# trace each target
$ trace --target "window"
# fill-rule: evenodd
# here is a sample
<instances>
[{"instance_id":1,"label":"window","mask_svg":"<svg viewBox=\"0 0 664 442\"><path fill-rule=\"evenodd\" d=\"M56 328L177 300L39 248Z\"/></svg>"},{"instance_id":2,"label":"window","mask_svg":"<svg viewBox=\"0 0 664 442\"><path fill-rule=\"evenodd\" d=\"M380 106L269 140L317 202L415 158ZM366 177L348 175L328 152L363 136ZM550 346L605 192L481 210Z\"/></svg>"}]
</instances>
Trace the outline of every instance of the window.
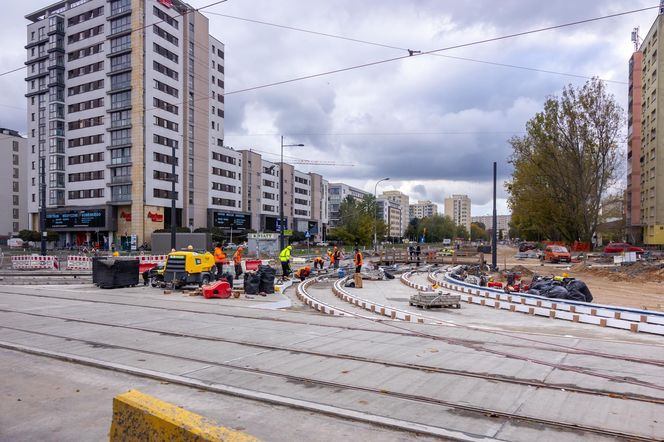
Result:
<instances>
[{"instance_id":1,"label":"window","mask_svg":"<svg viewBox=\"0 0 664 442\"><path fill-rule=\"evenodd\" d=\"M304 205L308 206L309 204L310 203L306 200L301 199L297 198L294 198L294 200L295 204Z\"/></svg>"},{"instance_id":2,"label":"window","mask_svg":"<svg viewBox=\"0 0 664 442\"><path fill-rule=\"evenodd\" d=\"M309 193L307 189L304 189L296 187L294 188L294 192L300 194L304 195L308 195Z\"/></svg>"},{"instance_id":3,"label":"window","mask_svg":"<svg viewBox=\"0 0 664 442\"><path fill-rule=\"evenodd\" d=\"M13 178L18 179L19 177L19 170L18 168L14 168L13 171Z\"/></svg>"},{"instance_id":4,"label":"window","mask_svg":"<svg viewBox=\"0 0 664 442\"><path fill-rule=\"evenodd\" d=\"M237 203L235 200L233 200L225 198L212 197L212 204L214 205L232 207L236 207Z\"/></svg>"},{"instance_id":5,"label":"window","mask_svg":"<svg viewBox=\"0 0 664 442\"><path fill-rule=\"evenodd\" d=\"M178 141L176 140L155 134L154 133L153 138L154 143L173 148L178 148Z\"/></svg>"},{"instance_id":6,"label":"window","mask_svg":"<svg viewBox=\"0 0 664 442\"><path fill-rule=\"evenodd\" d=\"M159 153L155 152L154 155L154 161L163 163L171 165L173 164L173 158L172 156ZM175 164L177 167L178 163L178 159L176 156L175 160Z\"/></svg>"},{"instance_id":7,"label":"window","mask_svg":"<svg viewBox=\"0 0 664 442\"><path fill-rule=\"evenodd\" d=\"M19 209L14 208L12 211L13 219L18 219L19 217Z\"/></svg>"},{"instance_id":8,"label":"window","mask_svg":"<svg viewBox=\"0 0 664 442\"><path fill-rule=\"evenodd\" d=\"M153 43L153 48L156 53L166 58L175 63L178 63L178 59L179 59L178 55L168 50L161 46L156 43Z\"/></svg>"},{"instance_id":9,"label":"window","mask_svg":"<svg viewBox=\"0 0 664 442\"><path fill-rule=\"evenodd\" d=\"M68 26L72 26L83 22L102 15L104 11L104 6L99 7L91 10L78 15L72 17L68 19Z\"/></svg>"},{"instance_id":10,"label":"window","mask_svg":"<svg viewBox=\"0 0 664 442\"><path fill-rule=\"evenodd\" d=\"M179 92L177 88L168 85L157 80L154 80L155 84L155 88L170 95L177 98L179 96Z\"/></svg>"},{"instance_id":11,"label":"window","mask_svg":"<svg viewBox=\"0 0 664 442\"><path fill-rule=\"evenodd\" d=\"M111 16L119 14L126 12L131 11L131 0L115 0L110 3L110 14Z\"/></svg>"},{"instance_id":12,"label":"window","mask_svg":"<svg viewBox=\"0 0 664 442\"><path fill-rule=\"evenodd\" d=\"M131 148L125 147L126 148L115 149L111 149L111 165L126 164L131 163Z\"/></svg>"},{"instance_id":13,"label":"window","mask_svg":"<svg viewBox=\"0 0 664 442\"><path fill-rule=\"evenodd\" d=\"M69 148L89 145L103 143L103 134L99 134L95 135L78 138L70 139L68 141L68 146Z\"/></svg>"},{"instance_id":14,"label":"window","mask_svg":"<svg viewBox=\"0 0 664 442\"><path fill-rule=\"evenodd\" d=\"M271 205L263 205L263 211L274 212L275 212L275 206Z\"/></svg>"},{"instance_id":15,"label":"window","mask_svg":"<svg viewBox=\"0 0 664 442\"><path fill-rule=\"evenodd\" d=\"M111 72L117 71L129 68L131 67L131 54L123 54L118 56L112 57L110 60L111 67L110 68Z\"/></svg>"},{"instance_id":16,"label":"window","mask_svg":"<svg viewBox=\"0 0 664 442\"><path fill-rule=\"evenodd\" d=\"M111 87L111 91L128 88L131 87L131 75L128 71L120 74L114 75L110 77Z\"/></svg>"},{"instance_id":17,"label":"window","mask_svg":"<svg viewBox=\"0 0 664 442\"><path fill-rule=\"evenodd\" d=\"M104 88L104 79L99 79L101 80L96 80L91 82L82 84L68 88L68 96L71 96L79 94Z\"/></svg>"},{"instance_id":18,"label":"window","mask_svg":"<svg viewBox=\"0 0 664 442\"><path fill-rule=\"evenodd\" d=\"M214 167L212 169L212 174L224 177L235 179L236 177L236 172Z\"/></svg>"},{"instance_id":19,"label":"window","mask_svg":"<svg viewBox=\"0 0 664 442\"><path fill-rule=\"evenodd\" d=\"M14 181L13 184L12 189L13 187L13 192L19 192L19 183L16 181Z\"/></svg>"},{"instance_id":20,"label":"window","mask_svg":"<svg viewBox=\"0 0 664 442\"><path fill-rule=\"evenodd\" d=\"M156 6L153 6L153 14L165 22L176 29L179 29L179 25L178 21L174 19L167 14Z\"/></svg>"},{"instance_id":21,"label":"window","mask_svg":"<svg viewBox=\"0 0 664 442\"><path fill-rule=\"evenodd\" d=\"M110 132L111 140L111 146L119 146L129 144L131 144L131 129L123 129L119 130Z\"/></svg>"},{"instance_id":22,"label":"window","mask_svg":"<svg viewBox=\"0 0 664 442\"><path fill-rule=\"evenodd\" d=\"M19 205L19 196L17 195L13 195L12 197L13 201L13 205L15 206Z\"/></svg>"},{"instance_id":23,"label":"window","mask_svg":"<svg viewBox=\"0 0 664 442\"><path fill-rule=\"evenodd\" d=\"M222 183L213 182L212 185L212 190L222 191L225 192L236 193L236 186L231 185Z\"/></svg>"},{"instance_id":24,"label":"window","mask_svg":"<svg viewBox=\"0 0 664 442\"><path fill-rule=\"evenodd\" d=\"M113 112L110 114L111 122L111 128L126 126L131 124L131 114L129 110L124 110L119 112Z\"/></svg>"},{"instance_id":25,"label":"window","mask_svg":"<svg viewBox=\"0 0 664 442\"><path fill-rule=\"evenodd\" d=\"M177 71L174 70L169 68L162 64L156 61L153 61L153 66L154 70L163 74L177 81L179 76Z\"/></svg>"},{"instance_id":26,"label":"window","mask_svg":"<svg viewBox=\"0 0 664 442\"><path fill-rule=\"evenodd\" d=\"M103 70L104 63L105 62L102 61L94 63L74 69L68 71L68 78L70 79L74 78L91 73L96 72Z\"/></svg>"},{"instance_id":27,"label":"window","mask_svg":"<svg viewBox=\"0 0 664 442\"><path fill-rule=\"evenodd\" d=\"M14 152L18 152L19 150L19 145L18 141L12 141L12 148Z\"/></svg>"},{"instance_id":28,"label":"window","mask_svg":"<svg viewBox=\"0 0 664 442\"><path fill-rule=\"evenodd\" d=\"M72 156L68 157L68 164L71 165L81 164L95 162L104 161L104 152L98 152L98 153L79 155Z\"/></svg>"},{"instance_id":29,"label":"window","mask_svg":"<svg viewBox=\"0 0 664 442\"><path fill-rule=\"evenodd\" d=\"M91 109L101 107L104 105L104 98L95 99L82 102L68 105L68 113L73 113L77 112Z\"/></svg>"},{"instance_id":30,"label":"window","mask_svg":"<svg viewBox=\"0 0 664 442\"><path fill-rule=\"evenodd\" d=\"M167 32L163 29L155 24L152 26L155 34L159 36L175 46L178 46L178 38Z\"/></svg>"},{"instance_id":31,"label":"window","mask_svg":"<svg viewBox=\"0 0 664 442\"><path fill-rule=\"evenodd\" d=\"M17 155L13 155L13 165L19 165L19 156Z\"/></svg>"},{"instance_id":32,"label":"window","mask_svg":"<svg viewBox=\"0 0 664 442\"><path fill-rule=\"evenodd\" d=\"M119 93L110 95L111 101L111 109L117 109L131 106L131 91L127 91Z\"/></svg>"},{"instance_id":33,"label":"window","mask_svg":"<svg viewBox=\"0 0 664 442\"><path fill-rule=\"evenodd\" d=\"M173 122L166 119L155 116L155 125L174 131L178 132L178 123Z\"/></svg>"},{"instance_id":34,"label":"window","mask_svg":"<svg viewBox=\"0 0 664 442\"><path fill-rule=\"evenodd\" d=\"M102 125L104 124L102 116L92 117L93 118L82 119L68 123L68 130L74 130Z\"/></svg>"},{"instance_id":35,"label":"window","mask_svg":"<svg viewBox=\"0 0 664 442\"><path fill-rule=\"evenodd\" d=\"M93 171L74 173L68 175L68 182L90 181L95 180L100 180L104 179L104 170L96 170L98 171Z\"/></svg>"},{"instance_id":36,"label":"window","mask_svg":"<svg viewBox=\"0 0 664 442\"><path fill-rule=\"evenodd\" d=\"M111 199L114 201L127 201L131 200L131 185L124 185L120 186L115 186L111 188Z\"/></svg>"},{"instance_id":37,"label":"window","mask_svg":"<svg viewBox=\"0 0 664 442\"><path fill-rule=\"evenodd\" d=\"M274 193L263 192L262 198L270 200L275 200L276 198Z\"/></svg>"},{"instance_id":38,"label":"window","mask_svg":"<svg viewBox=\"0 0 664 442\"><path fill-rule=\"evenodd\" d=\"M74 51L68 53L68 61L72 61L101 52L103 47L103 43L99 43L94 45L93 45Z\"/></svg>"},{"instance_id":39,"label":"window","mask_svg":"<svg viewBox=\"0 0 664 442\"><path fill-rule=\"evenodd\" d=\"M111 39L110 42L110 50L111 54L129 49L131 46L131 35L123 35L123 36Z\"/></svg>"},{"instance_id":40,"label":"window","mask_svg":"<svg viewBox=\"0 0 664 442\"><path fill-rule=\"evenodd\" d=\"M171 173L155 170L153 172L153 178L157 180L167 181L171 182L172 181L172 177L173 175ZM178 180L178 176L176 173L175 177L175 181L177 184Z\"/></svg>"},{"instance_id":41,"label":"window","mask_svg":"<svg viewBox=\"0 0 664 442\"><path fill-rule=\"evenodd\" d=\"M215 152L212 153L212 158L215 160L223 162L234 165L236 164L236 158L226 155Z\"/></svg>"},{"instance_id":42,"label":"window","mask_svg":"<svg viewBox=\"0 0 664 442\"><path fill-rule=\"evenodd\" d=\"M89 38L103 33L104 25L102 24L86 30L73 34L68 36L68 43L71 44L81 40Z\"/></svg>"},{"instance_id":43,"label":"window","mask_svg":"<svg viewBox=\"0 0 664 442\"><path fill-rule=\"evenodd\" d=\"M309 181L307 179L296 176L295 177L295 182L300 183L306 185L308 185Z\"/></svg>"},{"instance_id":44,"label":"window","mask_svg":"<svg viewBox=\"0 0 664 442\"><path fill-rule=\"evenodd\" d=\"M176 115L178 115L179 110L178 106L170 104L166 102L155 97L154 99L153 97L153 103L154 107L165 110Z\"/></svg>"},{"instance_id":45,"label":"window","mask_svg":"<svg viewBox=\"0 0 664 442\"><path fill-rule=\"evenodd\" d=\"M131 16L127 15L116 19L111 20L110 25L111 30L110 33L112 35L118 33L127 31L131 29Z\"/></svg>"},{"instance_id":46,"label":"window","mask_svg":"<svg viewBox=\"0 0 664 442\"><path fill-rule=\"evenodd\" d=\"M103 187L98 189L89 189L70 191L68 193L68 199L81 199L98 198L102 198L104 195L104 191Z\"/></svg>"},{"instance_id":47,"label":"window","mask_svg":"<svg viewBox=\"0 0 664 442\"><path fill-rule=\"evenodd\" d=\"M172 192L167 190L159 189L155 188L154 190L153 188L153 195L155 198L168 199L178 198L178 192L175 192L174 196L172 196Z\"/></svg>"}]
</instances>

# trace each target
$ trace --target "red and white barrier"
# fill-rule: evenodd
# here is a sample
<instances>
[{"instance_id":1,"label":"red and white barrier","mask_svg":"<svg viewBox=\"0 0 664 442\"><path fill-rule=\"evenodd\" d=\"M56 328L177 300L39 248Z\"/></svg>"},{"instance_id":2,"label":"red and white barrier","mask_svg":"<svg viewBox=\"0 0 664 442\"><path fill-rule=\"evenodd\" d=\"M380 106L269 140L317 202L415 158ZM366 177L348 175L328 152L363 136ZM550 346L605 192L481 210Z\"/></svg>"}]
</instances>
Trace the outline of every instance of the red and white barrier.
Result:
<instances>
[{"instance_id":1,"label":"red and white barrier","mask_svg":"<svg viewBox=\"0 0 664 442\"><path fill-rule=\"evenodd\" d=\"M135 258L139 260L139 265L144 265L151 264L156 265L163 264L166 262L168 255L142 255Z\"/></svg>"},{"instance_id":2,"label":"red and white barrier","mask_svg":"<svg viewBox=\"0 0 664 442\"><path fill-rule=\"evenodd\" d=\"M67 256L67 263L66 270L92 270L92 258L87 256L70 255L72 256Z\"/></svg>"},{"instance_id":3,"label":"red and white barrier","mask_svg":"<svg viewBox=\"0 0 664 442\"><path fill-rule=\"evenodd\" d=\"M59 269L59 265L57 257L53 256L25 255L20 256L12 256L12 268L19 270L32 270Z\"/></svg>"}]
</instances>

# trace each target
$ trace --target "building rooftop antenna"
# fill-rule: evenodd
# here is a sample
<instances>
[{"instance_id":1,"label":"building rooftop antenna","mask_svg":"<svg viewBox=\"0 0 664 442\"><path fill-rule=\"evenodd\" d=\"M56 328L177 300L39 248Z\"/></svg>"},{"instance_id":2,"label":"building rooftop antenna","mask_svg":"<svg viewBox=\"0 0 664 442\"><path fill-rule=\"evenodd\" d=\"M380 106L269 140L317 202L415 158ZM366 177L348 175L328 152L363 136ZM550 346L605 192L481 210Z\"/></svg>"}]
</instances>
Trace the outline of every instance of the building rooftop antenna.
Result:
<instances>
[{"instance_id":1,"label":"building rooftop antenna","mask_svg":"<svg viewBox=\"0 0 664 442\"><path fill-rule=\"evenodd\" d=\"M639 48L641 40L639 34L639 27L635 27L632 31L631 36L631 40L634 44L635 52L639 50ZM662 0L662 3L664 3L664 0Z\"/></svg>"}]
</instances>

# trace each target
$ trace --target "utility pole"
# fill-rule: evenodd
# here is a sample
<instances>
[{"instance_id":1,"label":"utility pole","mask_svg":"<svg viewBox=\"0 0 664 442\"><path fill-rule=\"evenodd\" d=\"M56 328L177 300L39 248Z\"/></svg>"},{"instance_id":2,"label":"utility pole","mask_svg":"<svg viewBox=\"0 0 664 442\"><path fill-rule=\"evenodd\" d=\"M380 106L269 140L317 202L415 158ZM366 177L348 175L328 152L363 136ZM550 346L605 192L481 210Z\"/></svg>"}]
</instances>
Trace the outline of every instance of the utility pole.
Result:
<instances>
[{"instance_id":1,"label":"utility pole","mask_svg":"<svg viewBox=\"0 0 664 442\"><path fill-rule=\"evenodd\" d=\"M280 223L279 227L280 231L280 251L284 249L285 245L284 226L284 193L283 189L284 185L283 172L283 147L303 147L305 144L284 144L284 138L285 137L281 136L280 173L279 171L280 179L280 197L279 201L280 209L280 218L279 216Z\"/></svg>"},{"instance_id":2,"label":"utility pole","mask_svg":"<svg viewBox=\"0 0 664 442\"><path fill-rule=\"evenodd\" d=\"M46 184L45 180L46 176L45 171L45 153L41 147L40 149L39 154L40 172L40 196L41 204L39 217L40 243L40 252L41 256L46 256L46 242L47 238L46 225Z\"/></svg>"},{"instance_id":3,"label":"utility pole","mask_svg":"<svg viewBox=\"0 0 664 442\"><path fill-rule=\"evenodd\" d=\"M492 270L497 272L497 218L496 197L497 175L497 164L495 161L493 164L493 208L492 231Z\"/></svg>"},{"instance_id":4,"label":"utility pole","mask_svg":"<svg viewBox=\"0 0 664 442\"><path fill-rule=\"evenodd\" d=\"M176 147L174 142L172 145L172 173L171 180L172 184L171 189L171 217L170 221L171 225L171 249L176 249Z\"/></svg>"}]
</instances>

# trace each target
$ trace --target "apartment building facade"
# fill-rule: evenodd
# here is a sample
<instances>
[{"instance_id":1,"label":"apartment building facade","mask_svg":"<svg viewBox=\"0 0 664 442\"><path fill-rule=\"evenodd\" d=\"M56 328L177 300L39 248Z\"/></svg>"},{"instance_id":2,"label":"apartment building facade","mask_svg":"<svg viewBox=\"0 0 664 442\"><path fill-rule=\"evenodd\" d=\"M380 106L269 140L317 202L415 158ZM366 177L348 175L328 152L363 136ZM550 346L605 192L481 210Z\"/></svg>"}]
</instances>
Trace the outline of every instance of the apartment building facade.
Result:
<instances>
[{"instance_id":1,"label":"apartment building facade","mask_svg":"<svg viewBox=\"0 0 664 442\"><path fill-rule=\"evenodd\" d=\"M421 200L409 205L409 220L414 218L421 219L425 217L430 217L435 215L438 213L438 209L437 204L430 201L423 201Z\"/></svg>"},{"instance_id":2,"label":"apartment building facade","mask_svg":"<svg viewBox=\"0 0 664 442\"><path fill-rule=\"evenodd\" d=\"M509 225L511 221L511 215L497 215L496 219L497 225L497 232L502 232L503 238L508 238L509 234ZM492 229L493 223L493 215L486 215L484 216L475 216L471 217L471 223L480 223L484 224L485 228L488 230Z\"/></svg>"},{"instance_id":3,"label":"apartment building facade","mask_svg":"<svg viewBox=\"0 0 664 442\"><path fill-rule=\"evenodd\" d=\"M643 54L639 51L635 51L629 61L629 73L628 104L627 108L628 114L627 166L627 170L625 198L625 223L627 239L633 243L640 243L644 240L641 220L641 143L642 135L641 131L642 109L642 93L643 81L642 64Z\"/></svg>"},{"instance_id":4,"label":"apartment building facade","mask_svg":"<svg viewBox=\"0 0 664 442\"><path fill-rule=\"evenodd\" d=\"M391 239L398 239L403 237L403 217L400 202L384 197L376 198L377 210L377 216L384 222L387 227L386 236ZM383 238L379 238L380 241Z\"/></svg>"},{"instance_id":5,"label":"apartment building facade","mask_svg":"<svg viewBox=\"0 0 664 442\"><path fill-rule=\"evenodd\" d=\"M641 59L641 105L640 172L640 221L643 227L643 242L648 245L660 245L664 243L664 151L662 140L664 128L664 117L659 110L664 109L664 97L661 93L664 76L659 75L664 67L664 59L659 56L664 50L664 45L661 38L664 31L664 15L660 12L642 43L640 47ZM635 145L634 141L631 145L633 158Z\"/></svg>"},{"instance_id":6,"label":"apartment building facade","mask_svg":"<svg viewBox=\"0 0 664 442\"><path fill-rule=\"evenodd\" d=\"M329 209L329 227L336 227L339 221L340 215L339 210L342 201L349 196L357 200L362 200L365 196L370 195L370 193L343 183L329 183L328 195L329 203L328 207Z\"/></svg>"},{"instance_id":7,"label":"apartment building facade","mask_svg":"<svg viewBox=\"0 0 664 442\"><path fill-rule=\"evenodd\" d=\"M465 226L468 232L470 232L471 216L471 199L466 195L452 195L451 197L444 200L444 214L452 219L456 225Z\"/></svg>"},{"instance_id":8,"label":"apartment building facade","mask_svg":"<svg viewBox=\"0 0 664 442\"><path fill-rule=\"evenodd\" d=\"M408 224L410 220L409 215L410 205L410 201L409 196L397 190L393 190L389 191L386 191L382 193L381 197L385 198L398 204L400 210L400 214L402 221L400 232L396 237L403 237L408 227Z\"/></svg>"},{"instance_id":9,"label":"apartment building facade","mask_svg":"<svg viewBox=\"0 0 664 442\"><path fill-rule=\"evenodd\" d=\"M216 180L213 168L231 169L226 162L215 160L223 147L224 89L224 45L210 36L207 18L179 0L65 0L27 15L27 83L29 161L42 165L30 171L28 208L30 228L39 229L39 209L43 203L47 209L45 229L61 233L61 241L75 244L85 241L111 243L119 236L134 236L138 244L149 240L152 232L170 225L172 199L176 201L176 224L189 227L208 227L209 207L241 211L240 198L224 198L212 187ZM38 191L41 181L45 183L45 196Z\"/></svg>"},{"instance_id":10,"label":"apartment building facade","mask_svg":"<svg viewBox=\"0 0 664 442\"><path fill-rule=\"evenodd\" d=\"M27 218L27 187L28 183L27 174L31 167L36 168L36 163L28 164L26 139L15 130L0 128L0 178L4 191L0 193L0 207L5 208L0 215L0 238L10 238L21 230L28 228Z\"/></svg>"}]
</instances>

